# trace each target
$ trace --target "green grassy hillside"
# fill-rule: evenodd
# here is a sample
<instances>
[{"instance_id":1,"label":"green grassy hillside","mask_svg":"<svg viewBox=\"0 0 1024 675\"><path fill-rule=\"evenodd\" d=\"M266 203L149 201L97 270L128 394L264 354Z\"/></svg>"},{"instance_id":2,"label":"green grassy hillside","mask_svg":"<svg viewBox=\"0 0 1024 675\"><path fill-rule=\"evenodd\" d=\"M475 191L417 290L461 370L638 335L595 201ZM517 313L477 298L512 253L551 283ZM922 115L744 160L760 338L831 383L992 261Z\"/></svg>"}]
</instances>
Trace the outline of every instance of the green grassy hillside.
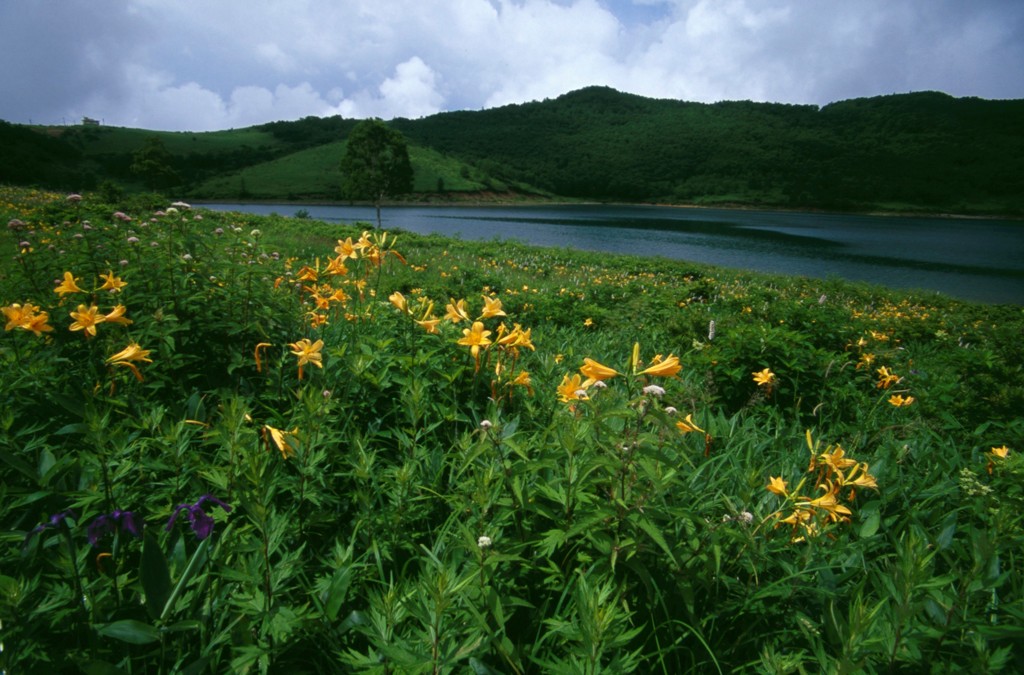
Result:
<instances>
[{"instance_id":1,"label":"green grassy hillside","mask_svg":"<svg viewBox=\"0 0 1024 675\"><path fill-rule=\"evenodd\" d=\"M443 113L416 120L396 119L388 123L408 137L416 174L414 199L507 189L579 199L851 210L892 210L1024 215L1024 100L990 101L926 92L841 101L824 107L739 101L708 104L646 98L592 86L551 100L485 110ZM15 125L0 126L0 135L11 156L24 160L5 166L0 178L9 182L78 189L111 180L135 190L141 187L130 169L133 153L155 136L172 155L171 167L179 178L175 193L198 198L258 197L264 199L337 198L337 148L358 121L333 117L271 123L247 129L192 134L98 127L36 128L37 134Z\"/></svg>"}]
</instances>

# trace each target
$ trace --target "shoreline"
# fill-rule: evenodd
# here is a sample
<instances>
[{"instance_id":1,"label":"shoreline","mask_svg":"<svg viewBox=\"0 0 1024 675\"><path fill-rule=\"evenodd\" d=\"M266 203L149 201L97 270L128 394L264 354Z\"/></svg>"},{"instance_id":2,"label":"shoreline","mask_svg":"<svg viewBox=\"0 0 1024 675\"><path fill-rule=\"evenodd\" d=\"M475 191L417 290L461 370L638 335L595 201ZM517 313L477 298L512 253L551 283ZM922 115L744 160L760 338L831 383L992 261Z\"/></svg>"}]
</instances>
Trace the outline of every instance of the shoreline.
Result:
<instances>
[{"instance_id":1,"label":"shoreline","mask_svg":"<svg viewBox=\"0 0 1024 675\"><path fill-rule=\"evenodd\" d=\"M411 200L381 202L381 208L420 207L479 208L494 207L508 208L542 206L598 206L649 207L706 210L780 212L831 215L851 215L893 218L929 218L948 219L1024 221L1024 216L1007 214L988 214L945 212L875 210L832 210L820 208L790 208L766 205L757 206L729 203L718 205L692 204L657 202L629 202L585 200L532 198L507 200L497 199ZM189 202L199 207L208 204L243 204L266 205L355 207L375 208L373 202L319 199L307 200L265 199L197 199Z\"/></svg>"}]
</instances>

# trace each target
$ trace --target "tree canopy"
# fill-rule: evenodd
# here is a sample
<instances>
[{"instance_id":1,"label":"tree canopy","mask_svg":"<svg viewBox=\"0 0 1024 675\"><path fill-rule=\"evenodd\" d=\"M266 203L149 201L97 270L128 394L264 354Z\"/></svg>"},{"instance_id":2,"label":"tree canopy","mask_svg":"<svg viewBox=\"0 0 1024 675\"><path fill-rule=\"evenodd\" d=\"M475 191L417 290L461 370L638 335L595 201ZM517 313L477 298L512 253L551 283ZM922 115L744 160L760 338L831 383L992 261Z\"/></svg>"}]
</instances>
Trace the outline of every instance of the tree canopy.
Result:
<instances>
[{"instance_id":1,"label":"tree canopy","mask_svg":"<svg viewBox=\"0 0 1024 675\"><path fill-rule=\"evenodd\" d=\"M355 125L348 137L345 153L341 161L342 192L349 199L372 201L376 207L378 228L381 224L380 205L385 197L406 193L412 191L413 173L405 140L401 132L389 128L380 119L372 118Z\"/></svg>"}]
</instances>

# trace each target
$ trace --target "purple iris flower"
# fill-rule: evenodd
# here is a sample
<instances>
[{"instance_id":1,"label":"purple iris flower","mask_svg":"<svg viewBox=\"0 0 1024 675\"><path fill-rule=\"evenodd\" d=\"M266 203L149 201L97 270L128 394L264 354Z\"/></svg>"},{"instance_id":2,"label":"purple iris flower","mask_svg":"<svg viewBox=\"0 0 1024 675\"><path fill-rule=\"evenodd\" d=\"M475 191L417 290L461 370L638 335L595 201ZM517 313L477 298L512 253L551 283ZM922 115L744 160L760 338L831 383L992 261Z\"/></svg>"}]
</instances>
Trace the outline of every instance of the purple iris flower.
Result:
<instances>
[{"instance_id":1,"label":"purple iris flower","mask_svg":"<svg viewBox=\"0 0 1024 675\"><path fill-rule=\"evenodd\" d=\"M166 527L167 532L171 530L179 514L183 510L187 511L189 520L198 540L204 540L212 534L215 522L213 518L204 511L202 507L206 501L222 508L226 512L230 512L233 508L210 494L202 495L194 504L180 504L173 513Z\"/></svg>"},{"instance_id":2,"label":"purple iris flower","mask_svg":"<svg viewBox=\"0 0 1024 675\"><path fill-rule=\"evenodd\" d=\"M47 522L39 525L26 534L25 540L26 544L30 538L40 533L49 528L59 528L64 522L66 518L72 518L77 520L77 517L73 510L69 509L50 516Z\"/></svg>"},{"instance_id":3,"label":"purple iris flower","mask_svg":"<svg viewBox=\"0 0 1024 675\"><path fill-rule=\"evenodd\" d=\"M111 513L100 515L88 526L88 541L93 547L97 546L99 539L115 531L120 527L121 530L129 533L136 537L141 537L141 525L133 512L120 510L116 510Z\"/></svg>"}]
</instances>

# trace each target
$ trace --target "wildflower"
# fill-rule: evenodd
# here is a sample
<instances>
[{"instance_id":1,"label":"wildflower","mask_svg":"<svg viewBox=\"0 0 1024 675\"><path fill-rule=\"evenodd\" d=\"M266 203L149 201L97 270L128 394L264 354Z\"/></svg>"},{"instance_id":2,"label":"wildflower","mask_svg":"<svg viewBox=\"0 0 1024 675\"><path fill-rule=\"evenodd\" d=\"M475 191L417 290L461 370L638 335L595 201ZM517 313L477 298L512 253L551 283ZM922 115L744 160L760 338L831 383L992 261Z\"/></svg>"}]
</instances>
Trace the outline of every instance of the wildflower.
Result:
<instances>
[{"instance_id":1,"label":"wildflower","mask_svg":"<svg viewBox=\"0 0 1024 675\"><path fill-rule=\"evenodd\" d=\"M472 328L468 328L463 330L464 337L458 340L457 344L470 347L477 369L479 368L479 355L480 347L491 344L491 340L487 337L492 333L488 330L485 330L482 322L477 321L473 323Z\"/></svg>"},{"instance_id":2,"label":"wildflower","mask_svg":"<svg viewBox=\"0 0 1024 675\"><path fill-rule=\"evenodd\" d=\"M743 511L737 516L737 520L746 525L752 524L754 519L754 515L748 511Z\"/></svg>"},{"instance_id":3,"label":"wildflower","mask_svg":"<svg viewBox=\"0 0 1024 675\"><path fill-rule=\"evenodd\" d=\"M343 276L348 274L348 269L343 262L344 258L339 256L330 260L325 271L328 274L334 276Z\"/></svg>"},{"instance_id":4,"label":"wildflower","mask_svg":"<svg viewBox=\"0 0 1024 675\"><path fill-rule=\"evenodd\" d=\"M708 336L708 341L710 342L714 340L716 335L716 324L714 320L709 321Z\"/></svg>"},{"instance_id":5,"label":"wildflower","mask_svg":"<svg viewBox=\"0 0 1024 675\"><path fill-rule=\"evenodd\" d=\"M657 397L662 397L666 393L664 388L657 385L649 385L644 387L642 391L645 395L649 395Z\"/></svg>"},{"instance_id":6,"label":"wildflower","mask_svg":"<svg viewBox=\"0 0 1024 675\"><path fill-rule=\"evenodd\" d=\"M139 243L140 239L135 236L131 236L126 239L127 244L135 244Z\"/></svg>"},{"instance_id":7,"label":"wildflower","mask_svg":"<svg viewBox=\"0 0 1024 675\"><path fill-rule=\"evenodd\" d=\"M126 348L108 358L105 362L110 365L119 365L127 367L132 371L138 381L143 381L143 378L134 362L153 363L148 357L152 350L143 350L137 342L130 342Z\"/></svg>"},{"instance_id":8,"label":"wildflower","mask_svg":"<svg viewBox=\"0 0 1024 675\"><path fill-rule=\"evenodd\" d=\"M774 373L767 368L760 371L752 373L753 379L757 384L759 386L765 386L770 387L774 382L776 377Z\"/></svg>"},{"instance_id":9,"label":"wildflower","mask_svg":"<svg viewBox=\"0 0 1024 675\"><path fill-rule=\"evenodd\" d=\"M8 320L4 331L10 331L16 328L26 328L35 316L39 308L31 303L27 303L23 306L18 303L14 303L6 307L0 308L0 310Z\"/></svg>"},{"instance_id":10,"label":"wildflower","mask_svg":"<svg viewBox=\"0 0 1024 675\"><path fill-rule=\"evenodd\" d=\"M669 415L673 415L677 413L679 411L673 406L668 406L664 408L664 410L665 414Z\"/></svg>"},{"instance_id":11,"label":"wildflower","mask_svg":"<svg viewBox=\"0 0 1024 675\"><path fill-rule=\"evenodd\" d=\"M191 209L191 205L182 201L177 201L172 203L171 207L177 209L187 209L185 210Z\"/></svg>"},{"instance_id":12,"label":"wildflower","mask_svg":"<svg viewBox=\"0 0 1024 675\"><path fill-rule=\"evenodd\" d=\"M868 472L868 463L860 463L855 465L848 475L844 475L841 473L837 473L840 484L844 486L861 487L877 489L877 482L875 477Z\"/></svg>"},{"instance_id":13,"label":"wildflower","mask_svg":"<svg viewBox=\"0 0 1024 675\"><path fill-rule=\"evenodd\" d=\"M836 446L835 450L831 453L825 452L820 455L820 459L835 472L839 472L853 466L857 465L856 461L845 456L845 450L840 446Z\"/></svg>"},{"instance_id":14,"label":"wildflower","mask_svg":"<svg viewBox=\"0 0 1024 675\"><path fill-rule=\"evenodd\" d=\"M480 549L485 549L493 545L492 539L485 535L483 535L478 538L477 544Z\"/></svg>"},{"instance_id":15,"label":"wildflower","mask_svg":"<svg viewBox=\"0 0 1024 675\"><path fill-rule=\"evenodd\" d=\"M498 298L491 298L487 296L482 296L485 305L479 318L483 319L506 315L502 308L502 301Z\"/></svg>"},{"instance_id":16,"label":"wildflower","mask_svg":"<svg viewBox=\"0 0 1024 675\"><path fill-rule=\"evenodd\" d=\"M677 428L679 429L681 433L687 433L694 432L707 433L697 425L692 419L692 414L688 414L685 419L676 423Z\"/></svg>"},{"instance_id":17,"label":"wildflower","mask_svg":"<svg viewBox=\"0 0 1024 675\"><path fill-rule=\"evenodd\" d=\"M62 297L66 294L71 293L81 293L85 291L77 285L78 279L74 277L70 271L64 271L63 281L53 290Z\"/></svg>"},{"instance_id":18,"label":"wildflower","mask_svg":"<svg viewBox=\"0 0 1024 675\"><path fill-rule=\"evenodd\" d=\"M221 500L209 494L205 494L192 504L183 503L176 507L165 528L168 533L172 529L180 512L186 511L192 529L199 541L204 540L212 534L215 523L214 519L202 509L204 503L208 502L220 507L228 514L233 508Z\"/></svg>"},{"instance_id":19,"label":"wildflower","mask_svg":"<svg viewBox=\"0 0 1024 675\"><path fill-rule=\"evenodd\" d=\"M877 384L878 388L888 389L894 384L900 383L901 378L886 367L882 366L876 370L879 376L879 380Z\"/></svg>"},{"instance_id":20,"label":"wildflower","mask_svg":"<svg viewBox=\"0 0 1024 675\"><path fill-rule=\"evenodd\" d=\"M998 447L992 447L990 451L992 455L1001 459L1006 459L1010 450L1006 445Z\"/></svg>"},{"instance_id":21,"label":"wildflower","mask_svg":"<svg viewBox=\"0 0 1024 675\"><path fill-rule=\"evenodd\" d=\"M818 485L825 492L822 496L816 499L808 501L803 505L816 509L824 510L828 515L829 519L835 522L839 520L849 520L848 516L852 515L852 512L845 506L839 503L836 497L836 490L830 482L826 481L825 485Z\"/></svg>"},{"instance_id":22,"label":"wildflower","mask_svg":"<svg viewBox=\"0 0 1024 675\"><path fill-rule=\"evenodd\" d=\"M914 403L915 399L913 396L904 397L900 394L893 394L888 400L889 403L898 408L908 406Z\"/></svg>"},{"instance_id":23,"label":"wildflower","mask_svg":"<svg viewBox=\"0 0 1024 675\"><path fill-rule=\"evenodd\" d=\"M96 548L99 539L117 530L118 528L136 537L141 537L141 527L134 513L129 511L116 510L109 514L100 515L89 525L87 533L89 544Z\"/></svg>"},{"instance_id":24,"label":"wildflower","mask_svg":"<svg viewBox=\"0 0 1024 675\"><path fill-rule=\"evenodd\" d=\"M268 425L264 425L264 438L268 433L270 437L268 444L272 442L280 452L284 460L295 455L298 448L296 441L296 436L298 432L298 427L289 432Z\"/></svg>"},{"instance_id":25,"label":"wildflower","mask_svg":"<svg viewBox=\"0 0 1024 675\"><path fill-rule=\"evenodd\" d=\"M81 303L76 310L69 315L76 320L68 327L72 331L84 330L86 337L97 335L96 326L100 323L104 322L105 317L99 314L97 305L92 305L88 307Z\"/></svg>"},{"instance_id":26,"label":"wildflower","mask_svg":"<svg viewBox=\"0 0 1024 675\"><path fill-rule=\"evenodd\" d=\"M68 509L59 513L51 515L47 522L37 526L26 534L24 543L28 543L30 538L50 528L69 527L65 522L67 518L71 518L77 521L77 516L72 509Z\"/></svg>"},{"instance_id":27,"label":"wildflower","mask_svg":"<svg viewBox=\"0 0 1024 675\"><path fill-rule=\"evenodd\" d=\"M318 280L318 271L305 264L298 272L296 278L300 281L310 281L314 282Z\"/></svg>"},{"instance_id":28,"label":"wildflower","mask_svg":"<svg viewBox=\"0 0 1024 675\"><path fill-rule=\"evenodd\" d=\"M344 241L338 239L338 246L335 247L334 251L339 254L339 260L352 259L356 259L358 256L357 247L353 244L351 236Z\"/></svg>"},{"instance_id":29,"label":"wildflower","mask_svg":"<svg viewBox=\"0 0 1024 675\"><path fill-rule=\"evenodd\" d=\"M461 299L457 301L450 299L450 303L446 306L446 313L444 318L456 324L464 320L469 322L470 318L465 308L465 300Z\"/></svg>"},{"instance_id":30,"label":"wildflower","mask_svg":"<svg viewBox=\"0 0 1024 675\"><path fill-rule=\"evenodd\" d=\"M112 271L108 271L106 275L101 274L100 278L104 280L103 285L96 290L109 290L112 292L116 293L120 292L123 287L127 285L122 279L114 275Z\"/></svg>"},{"instance_id":31,"label":"wildflower","mask_svg":"<svg viewBox=\"0 0 1024 675\"><path fill-rule=\"evenodd\" d=\"M769 491L783 497L788 497L787 482L780 477L770 477L770 481L766 488Z\"/></svg>"},{"instance_id":32,"label":"wildflower","mask_svg":"<svg viewBox=\"0 0 1024 675\"><path fill-rule=\"evenodd\" d=\"M670 354L667 358L663 360L656 356L652 365L638 373L640 375L648 375L662 377L671 377L676 375L682 368L677 357Z\"/></svg>"},{"instance_id":33,"label":"wildflower","mask_svg":"<svg viewBox=\"0 0 1024 675\"><path fill-rule=\"evenodd\" d=\"M401 292L396 291L389 297L389 301L400 311L407 314L411 313L408 304L407 300Z\"/></svg>"},{"instance_id":34,"label":"wildflower","mask_svg":"<svg viewBox=\"0 0 1024 675\"><path fill-rule=\"evenodd\" d=\"M492 428L493 424L490 420L485 419L481 421L479 425L481 429L482 429L486 431Z\"/></svg>"},{"instance_id":35,"label":"wildflower","mask_svg":"<svg viewBox=\"0 0 1024 675\"><path fill-rule=\"evenodd\" d=\"M103 322L110 323L117 323L123 325L128 325L134 322L124 316L126 309L124 305L116 305L108 314L103 317Z\"/></svg>"},{"instance_id":36,"label":"wildflower","mask_svg":"<svg viewBox=\"0 0 1024 675\"><path fill-rule=\"evenodd\" d=\"M126 214L122 212L118 211L113 214L114 218L123 222L129 222L133 219Z\"/></svg>"},{"instance_id":37,"label":"wildflower","mask_svg":"<svg viewBox=\"0 0 1024 675\"><path fill-rule=\"evenodd\" d=\"M76 204L82 200L82 195L75 193L66 195L66 199L69 203Z\"/></svg>"},{"instance_id":38,"label":"wildflower","mask_svg":"<svg viewBox=\"0 0 1024 675\"><path fill-rule=\"evenodd\" d=\"M415 320L415 323L424 328L428 334L438 334L439 332L437 327L441 320L433 317L427 318L426 316L421 320Z\"/></svg>"},{"instance_id":39,"label":"wildflower","mask_svg":"<svg viewBox=\"0 0 1024 675\"><path fill-rule=\"evenodd\" d=\"M512 380L511 384L514 386L521 386L526 387L530 395L532 395L532 385L529 372L524 370L519 372L516 377Z\"/></svg>"},{"instance_id":40,"label":"wildflower","mask_svg":"<svg viewBox=\"0 0 1024 675\"><path fill-rule=\"evenodd\" d=\"M313 344L308 338L304 338L296 342L288 344L292 349L292 353L298 358L299 378L301 380L303 376L303 366L310 362L319 368L323 368L321 351L324 345L323 340L319 339Z\"/></svg>"},{"instance_id":41,"label":"wildflower","mask_svg":"<svg viewBox=\"0 0 1024 675\"><path fill-rule=\"evenodd\" d=\"M584 359L584 365L579 369L581 374L588 378L584 386L615 377L620 374L612 368L603 365L588 357Z\"/></svg>"},{"instance_id":42,"label":"wildflower","mask_svg":"<svg viewBox=\"0 0 1024 675\"><path fill-rule=\"evenodd\" d=\"M557 391L560 401L564 403L576 400L585 400L589 398L586 392L587 386L582 381L582 375L576 374L571 377L567 375L564 376L561 384L557 387Z\"/></svg>"}]
</instances>

